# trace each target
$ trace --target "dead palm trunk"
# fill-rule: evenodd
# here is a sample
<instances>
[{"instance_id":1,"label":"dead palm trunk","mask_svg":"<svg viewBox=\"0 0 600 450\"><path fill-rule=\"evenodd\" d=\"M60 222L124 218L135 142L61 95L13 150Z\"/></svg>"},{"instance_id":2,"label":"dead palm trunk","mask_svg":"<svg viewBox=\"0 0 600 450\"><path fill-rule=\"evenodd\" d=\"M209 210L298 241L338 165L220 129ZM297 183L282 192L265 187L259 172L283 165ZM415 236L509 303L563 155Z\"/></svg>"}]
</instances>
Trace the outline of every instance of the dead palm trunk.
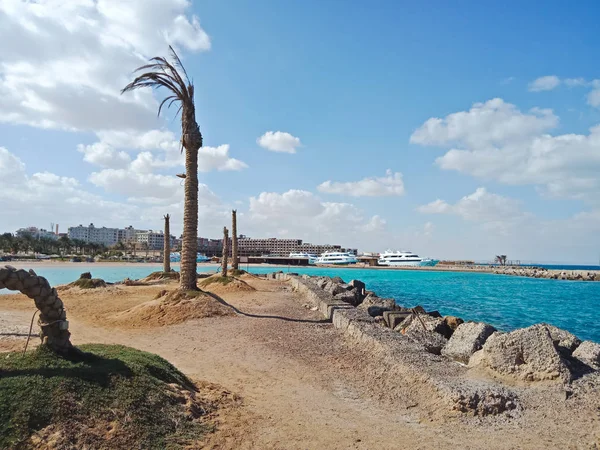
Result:
<instances>
[{"instance_id":1,"label":"dead palm trunk","mask_svg":"<svg viewBox=\"0 0 600 450\"><path fill-rule=\"evenodd\" d=\"M232 210L232 270L237 271L239 270L238 259L238 251L237 228L237 217L236 210Z\"/></svg>"},{"instance_id":2,"label":"dead palm trunk","mask_svg":"<svg viewBox=\"0 0 600 450\"><path fill-rule=\"evenodd\" d=\"M229 251L228 244L229 237L228 239L228 231L226 227L224 227L223 232L224 233L223 240L222 262L222 266L221 270L222 274L223 277L227 277L228 255Z\"/></svg>"},{"instance_id":3,"label":"dead palm trunk","mask_svg":"<svg viewBox=\"0 0 600 450\"><path fill-rule=\"evenodd\" d=\"M171 272L170 259L170 254L171 250L170 245L170 218L169 214L164 216L165 225L164 223L164 243L163 250L164 254L163 261L163 272L167 273Z\"/></svg>"},{"instance_id":4,"label":"dead palm trunk","mask_svg":"<svg viewBox=\"0 0 600 450\"><path fill-rule=\"evenodd\" d=\"M51 288L47 280L43 277L37 276L33 270L27 271L22 269L18 270L10 266L0 267L0 289L4 288L18 291L34 300L35 305L40 312L37 324L41 327L40 337L43 345L47 346L58 354L67 355L75 350L70 341L70 334L64 306L55 289Z\"/></svg>"},{"instance_id":5,"label":"dead palm trunk","mask_svg":"<svg viewBox=\"0 0 600 450\"><path fill-rule=\"evenodd\" d=\"M122 90L122 93L141 88L150 87L154 88L163 87L170 91L170 95L163 99L158 110L159 115L164 104L170 100L168 107L175 103L180 103L182 131L181 143L185 153L185 163L186 173L181 177L185 178L184 195L184 220L181 255L180 290L197 290L197 274L196 270L197 252L198 217L198 151L204 142L195 117L194 89L180 60L171 46L170 49L173 64L161 57L155 57L151 59L151 63L140 67L135 71L152 70L138 76ZM177 69L181 69L181 75Z\"/></svg>"}]
</instances>

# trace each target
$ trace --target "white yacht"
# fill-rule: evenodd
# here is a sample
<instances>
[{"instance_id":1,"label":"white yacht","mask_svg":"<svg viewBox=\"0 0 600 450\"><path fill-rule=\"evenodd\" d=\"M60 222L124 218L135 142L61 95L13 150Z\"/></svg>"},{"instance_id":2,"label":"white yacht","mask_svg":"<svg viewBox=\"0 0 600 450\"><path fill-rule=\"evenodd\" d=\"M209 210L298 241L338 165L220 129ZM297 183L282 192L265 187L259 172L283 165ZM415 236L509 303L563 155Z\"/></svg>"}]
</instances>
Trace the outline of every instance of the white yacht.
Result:
<instances>
[{"instance_id":1,"label":"white yacht","mask_svg":"<svg viewBox=\"0 0 600 450\"><path fill-rule=\"evenodd\" d=\"M334 264L338 265L351 264L357 263L358 261L355 255L350 253L338 252L325 252L316 260L316 264Z\"/></svg>"},{"instance_id":2,"label":"white yacht","mask_svg":"<svg viewBox=\"0 0 600 450\"><path fill-rule=\"evenodd\" d=\"M289 258L308 259L308 263L312 265L316 264L316 262L318 258L318 256L313 254L298 252L293 252L289 254Z\"/></svg>"},{"instance_id":3,"label":"white yacht","mask_svg":"<svg viewBox=\"0 0 600 450\"><path fill-rule=\"evenodd\" d=\"M379 256L378 265L389 266L435 266L439 261L427 258L423 258L409 251L397 251L387 250Z\"/></svg>"}]
</instances>

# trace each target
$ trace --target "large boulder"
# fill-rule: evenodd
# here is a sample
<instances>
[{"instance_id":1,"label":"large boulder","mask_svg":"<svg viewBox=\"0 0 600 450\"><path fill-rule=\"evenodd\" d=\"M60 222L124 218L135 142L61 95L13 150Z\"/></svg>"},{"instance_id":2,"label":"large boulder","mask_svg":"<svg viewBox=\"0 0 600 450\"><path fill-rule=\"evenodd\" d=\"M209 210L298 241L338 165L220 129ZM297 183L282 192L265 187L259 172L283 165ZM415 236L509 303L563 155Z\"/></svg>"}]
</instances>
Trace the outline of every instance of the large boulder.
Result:
<instances>
[{"instance_id":1,"label":"large boulder","mask_svg":"<svg viewBox=\"0 0 600 450\"><path fill-rule=\"evenodd\" d=\"M600 344L590 341L583 341L577 348L573 353L572 356L582 362L590 366L595 369L600 369Z\"/></svg>"},{"instance_id":2,"label":"large boulder","mask_svg":"<svg viewBox=\"0 0 600 450\"><path fill-rule=\"evenodd\" d=\"M536 382L549 380L567 382L571 380L571 374L555 345L549 329L543 325L539 325L517 330L509 333L495 333L490 336L483 347L481 358L481 365L501 375L520 380Z\"/></svg>"},{"instance_id":3,"label":"large boulder","mask_svg":"<svg viewBox=\"0 0 600 450\"><path fill-rule=\"evenodd\" d=\"M565 356L570 356L577 347L581 344L581 340L571 333L567 331L551 325L545 324L538 324L533 327L544 327L548 329L555 345Z\"/></svg>"},{"instance_id":4,"label":"large boulder","mask_svg":"<svg viewBox=\"0 0 600 450\"><path fill-rule=\"evenodd\" d=\"M472 354L481 349L488 337L497 330L490 325L479 322L468 322L458 325L447 344L442 351L442 355L463 363L467 364Z\"/></svg>"},{"instance_id":5,"label":"large boulder","mask_svg":"<svg viewBox=\"0 0 600 450\"><path fill-rule=\"evenodd\" d=\"M365 283L359 280L351 280L348 284L352 289L356 289L360 295L364 298L367 294L366 293L366 287Z\"/></svg>"},{"instance_id":6,"label":"large boulder","mask_svg":"<svg viewBox=\"0 0 600 450\"><path fill-rule=\"evenodd\" d=\"M385 311L392 311L398 309L394 299L388 298L380 298L375 295L368 294L364 299L358 306L358 307L362 309L366 309L371 317L382 316Z\"/></svg>"},{"instance_id":7,"label":"large boulder","mask_svg":"<svg viewBox=\"0 0 600 450\"><path fill-rule=\"evenodd\" d=\"M362 300L362 299L358 291L354 290L349 291L345 290L344 291L334 295L334 298L341 300L354 306L355 306L359 305Z\"/></svg>"},{"instance_id":8,"label":"large boulder","mask_svg":"<svg viewBox=\"0 0 600 450\"><path fill-rule=\"evenodd\" d=\"M337 283L332 280L327 283L323 289L327 292L334 296L348 291L347 290L342 284Z\"/></svg>"},{"instance_id":9,"label":"large boulder","mask_svg":"<svg viewBox=\"0 0 600 450\"><path fill-rule=\"evenodd\" d=\"M455 331L463 322L464 324L464 320L458 317L452 316L444 316L444 321L452 331Z\"/></svg>"},{"instance_id":10,"label":"large boulder","mask_svg":"<svg viewBox=\"0 0 600 450\"><path fill-rule=\"evenodd\" d=\"M338 284L344 284L344 282L342 278L338 276L331 278L331 281Z\"/></svg>"},{"instance_id":11,"label":"large boulder","mask_svg":"<svg viewBox=\"0 0 600 450\"><path fill-rule=\"evenodd\" d=\"M441 318L435 318L430 316L424 315L416 317L412 315L394 329L395 331L399 331L413 341L423 346L425 350L436 355L440 355L442 350L447 343L447 339L445 336L447 333L447 326Z\"/></svg>"}]
</instances>

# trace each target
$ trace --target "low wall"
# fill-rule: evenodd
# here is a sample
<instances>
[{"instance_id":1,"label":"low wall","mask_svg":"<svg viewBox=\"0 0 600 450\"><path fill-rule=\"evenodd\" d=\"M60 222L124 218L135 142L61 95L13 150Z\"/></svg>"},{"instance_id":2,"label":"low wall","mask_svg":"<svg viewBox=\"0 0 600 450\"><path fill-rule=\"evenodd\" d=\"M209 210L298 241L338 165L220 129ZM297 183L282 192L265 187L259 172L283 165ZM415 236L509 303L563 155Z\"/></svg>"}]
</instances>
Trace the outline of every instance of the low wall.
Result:
<instances>
[{"instance_id":1,"label":"low wall","mask_svg":"<svg viewBox=\"0 0 600 450\"><path fill-rule=\"evenodd\" d=\"M312 282L309 277L279 273L270 274L269 278L289 281L294 290L302 294L305 299L316 306L321 313L332 322L334 327L345 333L355 344L376 357L383 368L386 376L403 385L414 385L413 394L418 400L430 404L434 409L444 404L447 409L477 415L497 414L520 408L517 393L491 381L479 381L465 379L466 367L443 357L426 352L421 346L411 341L401 334L381 325L362 308L357 308L335 298Z\"/></svg>"}]
</instances>

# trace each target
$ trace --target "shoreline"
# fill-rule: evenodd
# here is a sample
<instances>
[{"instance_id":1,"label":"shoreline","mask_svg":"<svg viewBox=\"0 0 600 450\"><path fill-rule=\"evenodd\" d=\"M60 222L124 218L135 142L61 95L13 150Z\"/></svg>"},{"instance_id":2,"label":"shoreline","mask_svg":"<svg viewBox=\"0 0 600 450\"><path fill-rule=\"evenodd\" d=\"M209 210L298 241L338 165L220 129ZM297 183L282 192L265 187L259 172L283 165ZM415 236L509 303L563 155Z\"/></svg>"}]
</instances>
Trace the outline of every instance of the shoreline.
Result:
<instances>
[{"instance_id":1,"label":"shoreline","mask_svg":"<svg viewBox=\"0 0 600 450\"><path fill-rule=\"evenodd\" d=\"M492 274L547 279L575 281L593 281L600 282L600 270L576 269L563 270L559 269L536 268L527 266L507 266L503 267L479 266L382 266L373 266L360 264L346 265L278 265L263 263L240 263L240 268L252 267L288 269L291 273L295 268L308 269L351 269L404 271L473 273ZM162 263L155 262L139 263L141 262L103 261L91 263L84 262L76 263L69 261L26 260L4 261L0 266L9 265L19 268L27 268L38 267L42 268L61 267L75 267L79 266L83 268L98 267L154 267L158 268L162 267ZM206 262L197 264L197 268L219 267L219 263ZM173 267L177 268L180 263L172 263Z\"/></svg>"}]
</instances>

